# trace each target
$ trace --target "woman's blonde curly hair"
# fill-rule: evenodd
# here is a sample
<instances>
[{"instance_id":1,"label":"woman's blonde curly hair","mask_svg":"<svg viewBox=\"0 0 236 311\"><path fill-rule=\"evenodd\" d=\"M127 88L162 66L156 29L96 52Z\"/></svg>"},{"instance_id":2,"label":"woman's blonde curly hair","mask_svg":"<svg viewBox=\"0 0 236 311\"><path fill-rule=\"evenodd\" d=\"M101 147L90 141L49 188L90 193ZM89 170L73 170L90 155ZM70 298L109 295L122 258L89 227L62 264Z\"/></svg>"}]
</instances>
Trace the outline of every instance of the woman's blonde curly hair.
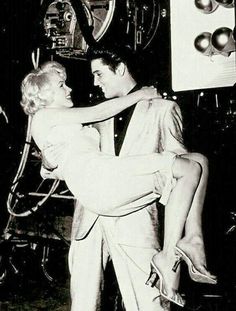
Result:
<instances>
[{"instance_id":1,"label":"woman's blonde curly hair","mask_svg":"<svg viewBox=\"0 0 236 311\"><path fill-rule=\"evenodd\" d=\"M22 82L21 87L22 98L20 103L24 111L28 115L32 115L42 108L47 106L48 102L50 99L50 91L49 89L47 99L43 98L39 95L41 91L45 86L50 84L50 73L55 72L59 74L65 81L66 79L66 72L64 67L60 64L54 61L49 61L43 64L42 64L40 68L33 70L27 75L25 77Z\"/></svg>"}]
</instances>

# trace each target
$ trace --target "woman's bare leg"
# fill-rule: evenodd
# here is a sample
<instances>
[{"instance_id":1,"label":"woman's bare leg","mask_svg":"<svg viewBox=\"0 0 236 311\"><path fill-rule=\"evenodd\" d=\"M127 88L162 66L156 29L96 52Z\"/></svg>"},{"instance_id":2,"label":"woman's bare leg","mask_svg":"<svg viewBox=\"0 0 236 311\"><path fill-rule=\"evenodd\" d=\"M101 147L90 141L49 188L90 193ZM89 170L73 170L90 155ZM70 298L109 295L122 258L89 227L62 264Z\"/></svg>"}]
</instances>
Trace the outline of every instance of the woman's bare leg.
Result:
<instances>
[{"instance_id":1,"label":"woman's bare leg","mask_svg":"<svg viewBox=\"0 0 236 311\"><path fill-rule=\"evenodd\" d=\"M201 175L201 167L197 162L182 158L178 158L174 161L173 168L173 175L177 180L176 185L172 191L165 209L164 236L164 241L163 250L154 257L154 262L161 272L163 279L165 292L171 297L175 296L179 284L179 269L175 273L172 269L176 260L175 247L179 240L181 239L185 225L194 197L196 191L200 181Z\"/></svg>"},{"instance_id":2,"label":"woman's bare leg","mask_svg":"<svg viewBox=\"0 0 236 311\"><path fill-rule=\"evenodd\" d=\"M187 159L193 160L197 162L201 165L202 171L201 178L193 199L191 207L189 211L185 226L185 234L183 238L178 242L178 246L187 253L190 257L196 269L202 273L211 277L215 277L209 273L206 268L206 260L204 244L202 228L202 212L205 198L208 179L208 161L206 157L200 154L196 153L190 153L180 156Z\"/></svg>"}]
</instances>

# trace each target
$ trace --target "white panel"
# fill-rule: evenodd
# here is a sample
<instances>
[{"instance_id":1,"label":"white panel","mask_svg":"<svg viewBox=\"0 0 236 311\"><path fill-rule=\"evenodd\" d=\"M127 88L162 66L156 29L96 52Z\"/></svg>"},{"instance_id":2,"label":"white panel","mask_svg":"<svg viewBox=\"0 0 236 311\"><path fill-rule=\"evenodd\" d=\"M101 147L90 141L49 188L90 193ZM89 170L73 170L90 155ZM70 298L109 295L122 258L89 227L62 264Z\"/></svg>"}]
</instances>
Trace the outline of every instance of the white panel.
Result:
<instances>
[{"instance_id":1,"label":"white panel","mask_svg":"<svg viewBox=\"0 0 236 311\"><path fill-rule=\"evenodd\" d=\"M171 30L171 54L172 76L172 87L174 91L178 91L200 89L221 87L232 86L236 81L236 72L235 61L236 53L232 52L230 56L216 55L206 56L197 51L194 46L194 40L201 32L208 32L212 33L218 28L223 27L227 27L233 30L235 26L235 19L234 8L226 8L219 6L212 14L205 14L196 8L193 0L170 0Z\"/></svg>"}]
</instances>

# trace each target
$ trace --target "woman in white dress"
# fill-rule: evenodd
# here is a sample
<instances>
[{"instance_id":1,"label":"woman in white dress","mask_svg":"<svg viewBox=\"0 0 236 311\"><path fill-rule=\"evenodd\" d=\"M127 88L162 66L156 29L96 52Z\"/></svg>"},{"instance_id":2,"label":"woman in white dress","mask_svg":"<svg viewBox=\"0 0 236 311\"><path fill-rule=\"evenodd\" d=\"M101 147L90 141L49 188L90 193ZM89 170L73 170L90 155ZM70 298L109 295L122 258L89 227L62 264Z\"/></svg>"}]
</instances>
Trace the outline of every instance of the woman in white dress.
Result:
<instances>
[{"instance_id":1,"label":"woman in white dress","mask_svg":"<svg viewBox=\"0 0 236 311\"><path fill-rule=\"evenodd\" d=\"M41 151L49 144L54 145L62 144L65 146L57 162L57 176L64 180L72 193L87 208L93 212L101 215L114 216L126 215L139 209L160 197L160 201L165 205L166 215L170 212L176 212L181 219L178 233L181 237L195 194L198 190L201 178L201 166L197 162L178 156L171 152L157 153L145 155L118 157L102 153L99 148L100 142L99 134L95 128L82 125L101 121L109 118L141 100L152 100L152 98L158 97L156 89L152 87L145 87L126 96L109 100L93 107L74 108L70 95L71 89L65 84L66 78L65 68L55 62L48 62L39 69L33 71L26 76L22 83L22 99L21 104L26 114L32 115L32 136ZM188 256L177 247L178 238L165 233L163 250L151 262L152 270L160 276L160 292L163 297L181 306L185 305L184 301L172 284L170 286L164 282L165 272L164 265L161 261L170 248L174 249L179 258L183 258L188 263L190 275L195 281L211 283L215 283L216 279L205 268L202 272L193 270L194 266ZM166 182L161 197L155 190L155 175L158 171L165 176ZM152 275L147 283L154 283ZM174 270L176 270L179 262L177 260ZM165 222L169 220L165 218Z\"/></svg>"}]
</instances>

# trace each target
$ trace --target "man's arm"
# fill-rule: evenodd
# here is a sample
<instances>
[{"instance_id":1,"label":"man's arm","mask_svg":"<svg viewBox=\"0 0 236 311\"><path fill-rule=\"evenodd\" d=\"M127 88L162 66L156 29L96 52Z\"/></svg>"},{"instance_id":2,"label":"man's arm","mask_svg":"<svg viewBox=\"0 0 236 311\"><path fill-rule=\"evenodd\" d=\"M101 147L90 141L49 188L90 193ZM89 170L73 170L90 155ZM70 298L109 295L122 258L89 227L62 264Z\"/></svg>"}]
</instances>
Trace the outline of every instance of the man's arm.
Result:
<instances>
[{"instance_id":1,"label":"man's arm","mask_svg":"<svg viewBox=\"0 0 236 311\"><path fill-rule=\"evenodd\" d=\"M169 102L171 101L167 102L169 103L168 107L166 110L163 121L162 134L162 144L164 151L171 151L180 154L186 153L187 151L186 147L184 146L183 135L183 125L182 114L180 108L175 102Z\"/></svg>"},{"instance_id":2,"label":"man's arm","mask_svg":"<svg viewBox=\"0 0 236 311\"><path fill-rule=\"evenodd\" d=\"M51 145L45 146L45 148L41 151L42 163L40 173L41 177L45 179L62 179L62 178L58 169L58 165L57 164L66 145L64 144L59 144L55 145Z\"/></svg>"}]
</instances>

